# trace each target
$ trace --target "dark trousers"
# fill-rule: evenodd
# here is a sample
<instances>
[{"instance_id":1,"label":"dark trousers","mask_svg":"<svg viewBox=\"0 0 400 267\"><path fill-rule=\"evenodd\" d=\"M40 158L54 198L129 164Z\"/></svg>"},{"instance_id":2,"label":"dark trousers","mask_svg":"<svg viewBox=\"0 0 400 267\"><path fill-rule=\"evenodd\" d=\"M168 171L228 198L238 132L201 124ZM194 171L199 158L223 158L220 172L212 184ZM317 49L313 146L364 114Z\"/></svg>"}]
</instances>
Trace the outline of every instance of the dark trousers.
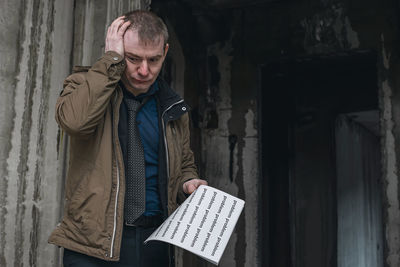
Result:
<instances>
[{"instance_id":1,"label":"dark trousers","mask_svg":"<svg viewBox=\"0 0 400 267\"><path fill-rule=\"evenodd\" d=\"M149 228L125 226L124 228L119 262L110 262L106 261L79 253L66 249L64 249L64 256L63 261L64 267L141 267L161 267L168 266L169 258L169 252L167 243L156 241L151 241L144 245L143 243L151 233L155 231L156 227Z\"/></svg>"}]
</instances>

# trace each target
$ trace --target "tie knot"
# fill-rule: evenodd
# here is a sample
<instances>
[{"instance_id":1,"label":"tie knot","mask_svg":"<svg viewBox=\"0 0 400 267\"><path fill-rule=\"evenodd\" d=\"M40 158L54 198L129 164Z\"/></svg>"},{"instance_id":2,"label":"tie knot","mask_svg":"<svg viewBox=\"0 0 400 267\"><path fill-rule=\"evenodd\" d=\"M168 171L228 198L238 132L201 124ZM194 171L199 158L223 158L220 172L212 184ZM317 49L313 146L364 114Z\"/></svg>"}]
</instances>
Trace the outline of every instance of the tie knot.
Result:
<instances>
[{"instance_id":1,"label":"tie knot","mask_svg":"<svg viewBox=\"0 0 400 267\"><path fill-rule=\"evenodd\" d=\"M125 100L127 107L129 111L137 111L137 110L139 107L141 103L138 101L134 99L130 98L126 98Z\"/></svg>"}]
</instances>

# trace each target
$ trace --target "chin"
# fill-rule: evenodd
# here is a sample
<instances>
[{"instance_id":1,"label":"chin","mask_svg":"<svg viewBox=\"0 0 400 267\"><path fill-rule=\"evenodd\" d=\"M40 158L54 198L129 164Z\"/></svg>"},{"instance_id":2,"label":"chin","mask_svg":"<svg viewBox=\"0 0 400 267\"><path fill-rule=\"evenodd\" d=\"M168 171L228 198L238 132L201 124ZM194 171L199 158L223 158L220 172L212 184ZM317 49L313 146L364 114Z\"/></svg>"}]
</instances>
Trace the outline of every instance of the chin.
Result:
<instances>
[{"instance_id":1,"label":"chin","mask_svg":"<svg viewBox=\"0 0 400 267\"><path fill-rule=\"evenodd\" d=\"M139 93L145 93L149 89L152 84L151 82L139 83L137 83L131 80L125 80L125 83L129 85L129 87L133 89L135 91Z\"/></svg>"},{"instance_id":2,"label":"chin","mask_svg":"<svg viewBox=\"0 0 400 267\"><path fill-rule=\"evenodd\" d=\"M139 85L134 85L133 88L138 91L143 92L147 92L149 89L151 85L152 84L141 84Z\"/></svg>"}]
</instances>

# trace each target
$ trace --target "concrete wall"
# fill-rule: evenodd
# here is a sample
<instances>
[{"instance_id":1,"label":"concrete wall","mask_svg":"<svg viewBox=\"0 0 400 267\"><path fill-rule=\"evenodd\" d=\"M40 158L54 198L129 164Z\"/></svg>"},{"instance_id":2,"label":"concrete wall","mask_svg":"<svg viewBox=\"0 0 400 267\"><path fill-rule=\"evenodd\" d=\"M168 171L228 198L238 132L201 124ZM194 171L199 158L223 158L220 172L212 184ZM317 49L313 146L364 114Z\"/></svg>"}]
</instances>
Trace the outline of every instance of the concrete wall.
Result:
<instances>
[{"instance_id":1,"label":"concrete wall","mask_svg":"<svg viewBox=\"0 0 400 267\"><path fill-rule=\"evenodd\" d=\"M73 1L43 0L33 1L3 1L0 16L1 37L0 52L2 60L0 78L1 135L0 144L1 157L0 178L0 266L56 266L58 261L58 249L47 244L48 235L59 219L60 211L61 195L63 164L63 154L57 149L63 145L59 143L58 128L54 119L54 109L55 101L61 89L61 82L70 70Z\"/></svg>"},{"instance_id":2,"label":"concrete wall","mask_svg":"<svg viewBox=\"0 0 400 267\"><path fill-rule=\"evenodd\" d=\"M63 189L66 166L68 138L61 133L54 119L54 110L55 102L62 88L62 81L70 73L72 64L89 65L103 54L106 28L116 16L133 9L148 8L150 0L133 1L110 0L99 1L79 0L74 1L52 0L34 0L32 1L2 1L2 7L0 11L0 55L2 62L0 69L0 206L0 266L60 266L60 251L57 247L47 244L47 238L59 220L62 213Z\"/></svg>"},{"instance_id":3,"label":"concrete wall","mask_svg":"<svg viewBox=\"0 0 400 267\"><path fill-rule=\"evenodd\" d=\"M75 0L74 24L73 65L78 65L89 66L97 60L102 55L104 51L106 32L108 27L115 18L129 11L137 9L148 9L152 0L129 0L125 1L121 0Z\"/></svg>"}]
</instances>

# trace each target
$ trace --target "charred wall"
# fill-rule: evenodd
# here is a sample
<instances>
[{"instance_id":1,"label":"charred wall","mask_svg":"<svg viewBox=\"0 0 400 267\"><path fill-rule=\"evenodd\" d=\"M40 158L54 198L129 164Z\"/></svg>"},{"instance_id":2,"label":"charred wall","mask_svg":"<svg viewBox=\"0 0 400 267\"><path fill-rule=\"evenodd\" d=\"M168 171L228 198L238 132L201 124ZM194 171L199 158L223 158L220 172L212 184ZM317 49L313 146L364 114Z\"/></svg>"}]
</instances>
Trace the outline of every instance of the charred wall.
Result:
<instances>
[{"instance_id":1,"label":"charred wall","mask_svg":"<svg viewBox=\"0 0 400 267\"><path fill-rule=\"evenodd\" d=\"M345 55L366 50L376 55L377 82L380 117L380 140L381 146L385 257L385 265L392 267L400 265L400 214L398 169L400 154L400 107L398 3L392 0L348 0L336 1L324 0L290 1L221 1L157 0L150 7L164 17L171 29L171 52L163 73L192 107L192 141L201 175L213 185L246 200L246 206L221 262L220 266L266 266L261 255L267 253L263 244L265 226L264 199L266 192L263 186L268 176L262 172L262 126L264 122L262 115L262 92L260 68L283 61ZM53 266L59 264L59 251L46 243L49 232L57 222L61 213L63 178L65 174L67 138L60 134L54 120L53 107L63 80L69 72L72 64L90 65L103 52L105 31L108 23L117 15L134 8L147 8L151 1L5 1L0 12L1 34L0 52L3 62L0 74L0 159L0 266ZM179 250L177 257L178 266L209 266L205 262ZM278 109L273 111L277 119L286 113ZM299 195L295 200L304 203L310 199ZM313 195L329 202L327 194ZM329 191L331 185L320 182Z\"/></svg>"},{"instance_id":2,"label":"charred wall","mask_svg":"<svg viewBox=\"0 0 400 267\"><path fill-rule=\"evenodd\" d=\"M398 241L399 200L397 166L399 149L397 136L399 115L397 98L398 92L398 3L394 1L359 0L337 1L321 0L299 1L284 1L236 3L216 5L201 1L196 2L180 0L166 2L153 0L152 8L166 19L173 28L181 46L185 61L184 71L185 97L192 107L193 144L202 176L211 184L246 200L246 207L222 260L221 266L255 266L263 264L261 255L265 252L261 238L265 238L261 231L267 226L262 223L265 190L262 186L267 176L262 171L262 126L264 122L261 111L263 91L260 74L261 66L268 66L288 60L306 60L345 56L361 53L374 55L372 62L376 62L376 84L371 85L376 89L375 103L380 112L380 133L382 168L382 188L384 201L385 257L386 266L395 266L399 265ZM326 255L321 261L330 266L336 265L334 212L324 219L332 220L332 225L321 233L333 236ZM327 203L334 203L336 191L332 182L320 183L324 190L313 196ZM313 199L306 199L312 188L304 187L304 193L291 200L306 203ZM184 263L190 263L196 266L203 266L207 264L184 255ZM288 264L295 262L307 264L304 260L291 258ZM274 113L277 118L286 112L277 108ZM294 216L309 216L312 221L319 218L305 213ZM292 258L296 254L292 246L289 250ZM295 227L307 227L307 217L303 224ZM336 208L335 203L324 208ZM359 91L357 97L364 97ZM334 175L334 167L329 175Z\"/></svg>"}]
</instances>

